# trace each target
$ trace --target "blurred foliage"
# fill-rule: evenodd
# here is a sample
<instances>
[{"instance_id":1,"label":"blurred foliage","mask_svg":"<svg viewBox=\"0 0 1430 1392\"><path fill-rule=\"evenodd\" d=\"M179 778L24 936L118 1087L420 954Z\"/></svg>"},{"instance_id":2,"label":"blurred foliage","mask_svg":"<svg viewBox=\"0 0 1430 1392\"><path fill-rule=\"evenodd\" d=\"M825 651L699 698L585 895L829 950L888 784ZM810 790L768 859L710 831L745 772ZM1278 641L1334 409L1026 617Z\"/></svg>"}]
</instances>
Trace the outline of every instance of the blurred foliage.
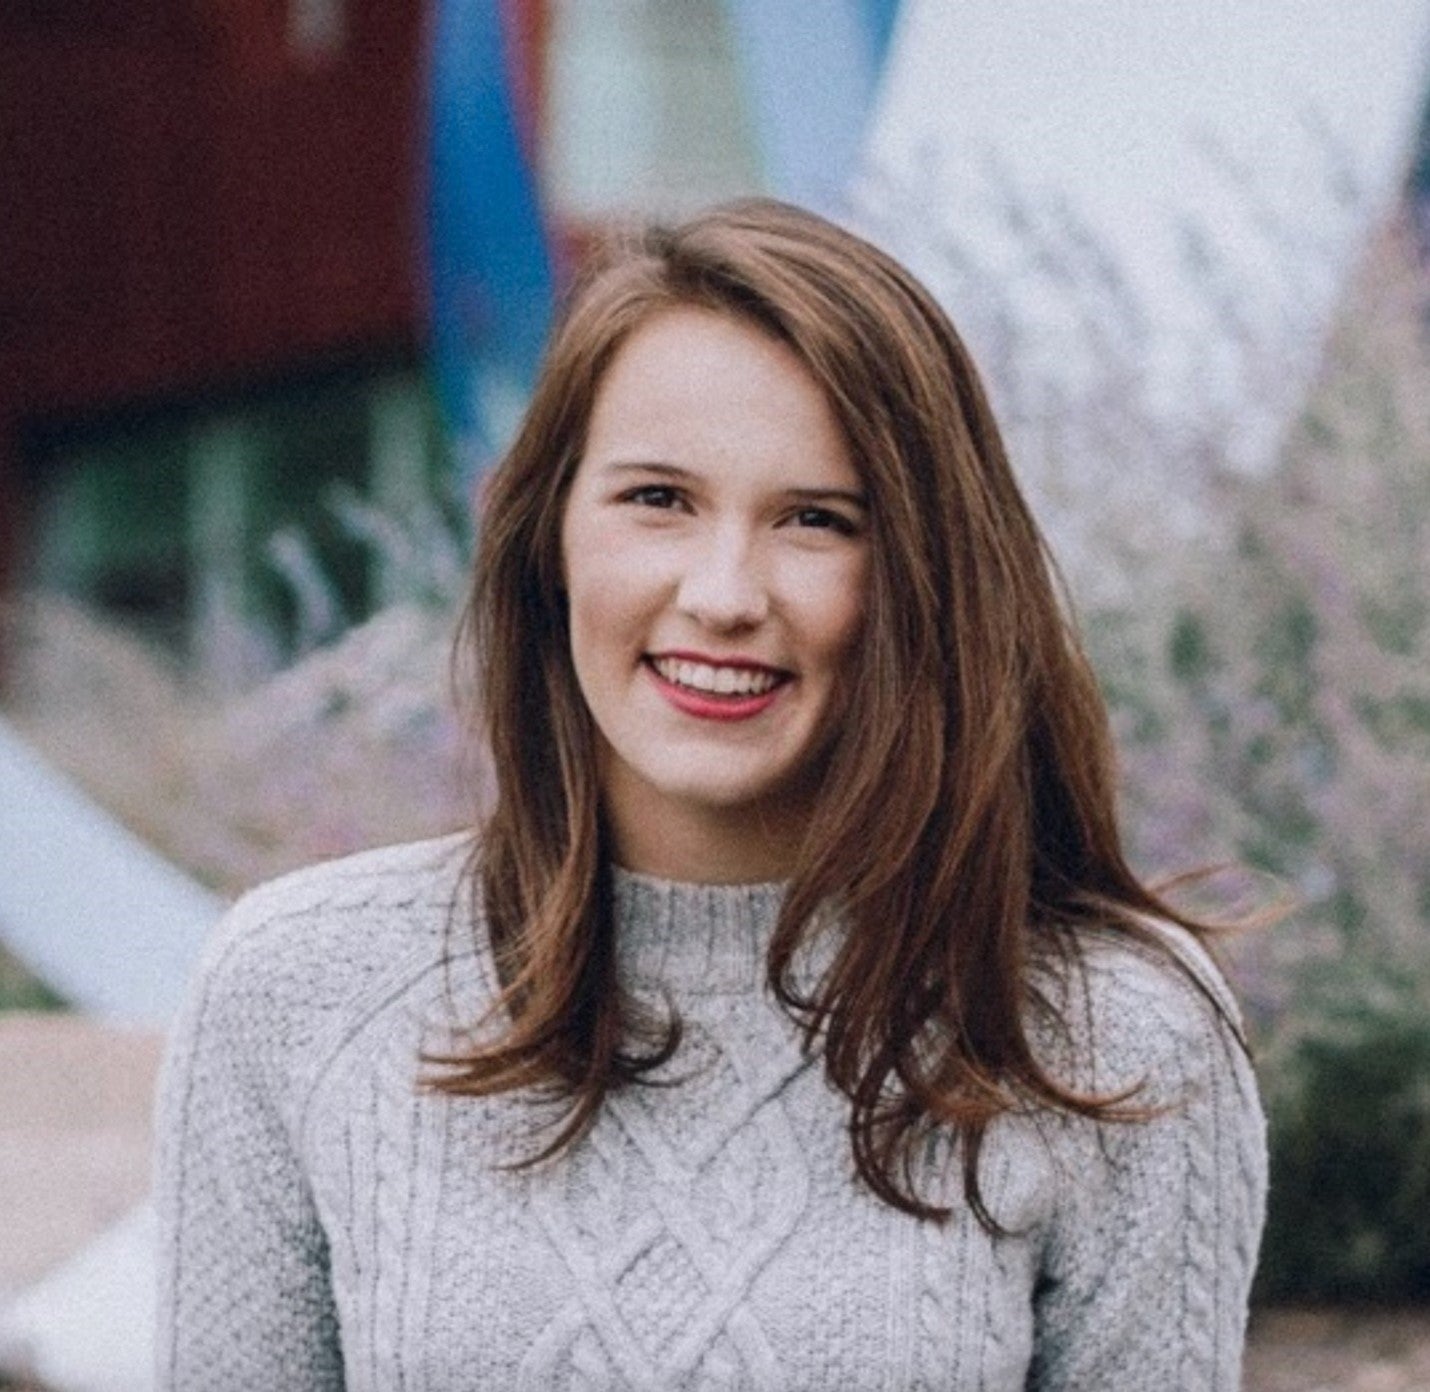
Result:
<instances>
[{"instance_id":1,"label":"blurred foliage","mask_svg":"<svg viewBox=\"0 0 1430 1392\"><path fill-rule=\"evenodd\" d=\"M1295 1022L1265 1061L1273 1184L1256 1296L1263 1301L1424 1303L1430 1300L1430 963L1418 967L1343 964L1306 974Z\"/></svg>"},{"instance_id":2,"label":"blurred foliage","mask_svg":"<svg viewBox=\"0 0 1430 1392\"><path fill-rule=\"evenodd\" d=\"M452 622L448 608L398 604L248 692L219 697L172 665L156 647L69 603L37 596L9 613L7 648L18 658L9 685L7 715L38 750L125 825L209 887L229 896L300 865L388 842L448 832L469 822L483 783L479 760L469 755L447 696L447 668Z\"/></svg>"},{"instance_id":3,"label":"blurred foliage","mask_svg":"<svg viewBox=\"0 0 1430 1392\"><path fill-rule=\"evenodd\" d=\"M30 973L0 944L0 1011L15 1010L60 1010L66 1008L66 1002Z\"/></svg>"},{"instance_id":4,"label":"blurred foliage","mask_svg":"<svg viewBox=\"0 0 1430 1392\"><path fill-rule=\"evenodd\" d=\"M266 540L273 582L285 586L289 605L277 616L286 636L268 632L252 611L218 610L210 615L205 639L214 650L281 654L299 636L299 658L284 670L269 669L248 687L216 681L200 660L185 664L152 633L53 594L34 594L1 612L0 644L10 660L4 694L7 713L35 747L125 825L209 887L229 896L299 865L388 842L445 832L469 823L484 786L480 757L467 749L448 689L448 659L456 603L464 585L470 544L468 514L452 487L408 494L401 508L379 506L351 487L329 486L308 507L316 525L338 529L392 601L375 617L355 627L333 621L345 611L303 535L285 523ZM420 461L405 473L420 478Z\"/></svg>"},{"instance_id":5,"label":"blurred foliage","mask_svg":"<svg viewBox=\"0 0 1430 1392\"><path fill-rule=\"evenodd\" d=\"M1236 858L1290 888L1297 905L1289 923L1244 937L1232 954L1261 1050L1270 1128L1272 1182L1258 1298L1307 1301L1430 1301L1430 824L1430 407L1426 277L1402 228L1394 228L1373 247L1330 340L1317 389L1270 475L1222 482L1233 545L1178 557L1175 606L1129 618L1144 652L1135 703L1109 685L1125 759L1129 831L1145 864Z\"/></svg>"},{"instance_id":6,"label":"blurred foliage","mask_svg":"<svg viewBox=\"0 0 1430 1392\"><path fill-rule=\"evenodd\" d=\"M1427 280L1402 229L1394 229L1374 246L1327 348L1321 378L1273 473L1223 485L1232 544L1178 557L1176 603L1163 615L1152 606L1129 619L1144 652L1138 705L1109 688L1126 760L1129 829L1145 864L1224 859L1228 852L1288 883L1300 903L1294 926L1271 935L1278 944L1265 950L1282 1006L1296 972L1349 961L1415 962L1430 922L1430 621L1430 352L1425 335ZM1100 661L1119 660L1103 646ZM1145 706L1161 718L1151 727Z\"/></svg>"},{"instance_id":7,"label":"blurred foliage","mask_svg":"<svg viewBox=\"0 0 1430 1392\"><path fill-rule=\"evenodd\" d=\"M417 511L446 511L444 534L455 534L466 501L440 495L453 472L424 380L406 364L373 361L335 364L264 384L236 399L197 397L34 429L34 521L29 568L34 587L69 598L155 640L192 666L206 666L209 685L250 685L409 594L399 525ZM385 549L370 546L363 515L377 508L391 537Z\"/></svg>"}]
</instances>

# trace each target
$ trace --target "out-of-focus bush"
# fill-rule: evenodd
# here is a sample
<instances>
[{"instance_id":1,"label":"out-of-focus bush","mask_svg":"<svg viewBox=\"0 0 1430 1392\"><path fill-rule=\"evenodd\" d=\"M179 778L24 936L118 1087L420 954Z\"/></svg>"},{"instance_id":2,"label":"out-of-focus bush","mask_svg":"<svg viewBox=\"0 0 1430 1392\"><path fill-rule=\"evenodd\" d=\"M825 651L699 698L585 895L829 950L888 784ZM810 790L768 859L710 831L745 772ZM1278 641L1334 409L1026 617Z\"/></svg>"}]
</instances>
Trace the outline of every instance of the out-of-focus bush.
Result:
<instances>
[{"instance_id":1,"label":"out-of-focus bush","mask_svg":"<svg viewBox=\"0 0 1430 1392\"><path fill-rule=\"evenodd\" d=\"M1269 935L1296 963L1351 958L1407 961L1430 928L1430 398L1430 353L1423 328L1430 295L1408 239L1397 229L1374 246L1329 344L1321 378L1273 473L1224 488L1230 547L1180 556L1173 600L1164 610L1121 615L1135 659L1113 669L1114 698L1126 758L1130 822L1144 861L1166 865L1233 854L1289 883L1301 903L1293 928Z\"/></svg>"},{"instance_id":2,"label":"out-of-focus bush","mask_svg":"<svg viewBox=\"0 0 1430 1392\"><path fill-rule=\"evenodd\" d=\"M1422 1303L1430 1299L1430 970L1345 964L1314 973L1304 983L1297 1011L1264 1066L1270 1110L1273 1192L1257 1290L1260 1300Z\"/></svg>"},{"instance_id":3,"label":"out-of-focus bush","mask_svg":"<svg viewBox=\"0 0 1430 1392\"><path fill-rule=\"evenodd\" d=\"M1260 1290L1263 1299L1430 1299L1430 830L1430 370L1424 319L1430 295L1408 238L1397 228L1373 247L1330 342L1319 383L1273 474L1224 484L1232 550L1180 556L1173 604L1161 612L1101 616L1136 659L1108 665L1126 763L1129 823L1143 862L1165 866L1233 856L1289 885L1298 906L1288 923L1240 943L1234 960L1260 1042L1271 1129L1272 1187Z\"/></svg>"}]
</instances>

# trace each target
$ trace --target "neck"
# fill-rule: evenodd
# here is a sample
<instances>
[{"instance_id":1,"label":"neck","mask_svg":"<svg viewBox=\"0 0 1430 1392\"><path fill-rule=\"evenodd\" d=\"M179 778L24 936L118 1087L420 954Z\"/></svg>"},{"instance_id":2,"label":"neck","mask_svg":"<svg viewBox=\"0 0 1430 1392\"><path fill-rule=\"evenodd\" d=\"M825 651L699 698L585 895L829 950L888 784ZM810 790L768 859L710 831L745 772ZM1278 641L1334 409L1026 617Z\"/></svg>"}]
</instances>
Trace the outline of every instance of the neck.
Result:
<instances>
[{"instance_id":1,"label":"neck","mask_svg":"<svg viewBox=\"0 0 1430 1392\"><path fill-rule=\"evenodd\" d=\"M658 823L649 818L619 816L619 808L607 808L615 861L627 870L668 880L708 884L749 884L787 880L793 871L803 832L803 819L768 815L745 808L727 812L686 809L679 815L663 815Z\"/></svg>"}]
</instances>

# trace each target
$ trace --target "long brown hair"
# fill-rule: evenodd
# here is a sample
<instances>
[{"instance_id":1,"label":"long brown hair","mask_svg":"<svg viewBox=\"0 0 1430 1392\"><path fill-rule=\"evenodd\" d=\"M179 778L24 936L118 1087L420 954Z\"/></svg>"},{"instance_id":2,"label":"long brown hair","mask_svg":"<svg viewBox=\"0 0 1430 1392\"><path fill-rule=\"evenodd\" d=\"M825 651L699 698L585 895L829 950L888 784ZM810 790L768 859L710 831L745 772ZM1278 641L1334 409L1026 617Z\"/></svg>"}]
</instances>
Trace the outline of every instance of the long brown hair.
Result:
<instances>
[{"instance_id":1,"label":"long brown hair","mask_svg":"<svg viewBox=\"0 0 1430 1392\"><path fill-rule=\"evenodd\" d=\"M915 1193L913 1159L930 1130L947 1127L961 1140L965 1198L982 1222L997 1229L978 1191L978 1154L990 1121L1029 1101L1105 1120L1135 1117L1126 1098L1079 1094L1041 1067L1028 1033L1034 958L1041 944L1075 945L1082 927L1108 924L1138 935L1137 916L1156 915L1202 931L1141 883L1125 861L1116 824L1112 750L1104 705L1061 598L1046 547L1018 489L974 365L946 315L909 272L875 247L811 213L758 199L723 206L683 224L617 240L576 285L552 340L523 428L485 490L479 553L459 643L478 662L477 706L494 765L497 797L473 859L473 882L503 988L483 1038L456 1055L428 1056L447 1070L429 1085L468 1096L532 1087L565 1102L564 1113L537 1159L560 1152L588 1128L609 1090L637 1083L677 1049L679 1024L638 1019L619 986L594 733L571 663L558 553L562 511L604 371L635 328L663 308L699 306L756 326L790 346L828 396L871 498L871 587L853 696L768 949L770 986L851 1104L849 1131L858 1173L880 1199L920 1217L947 1214ZM816 988L798 988L792 967L822 905L837 905L847 929Z\"/></svg>"}]
</instances>

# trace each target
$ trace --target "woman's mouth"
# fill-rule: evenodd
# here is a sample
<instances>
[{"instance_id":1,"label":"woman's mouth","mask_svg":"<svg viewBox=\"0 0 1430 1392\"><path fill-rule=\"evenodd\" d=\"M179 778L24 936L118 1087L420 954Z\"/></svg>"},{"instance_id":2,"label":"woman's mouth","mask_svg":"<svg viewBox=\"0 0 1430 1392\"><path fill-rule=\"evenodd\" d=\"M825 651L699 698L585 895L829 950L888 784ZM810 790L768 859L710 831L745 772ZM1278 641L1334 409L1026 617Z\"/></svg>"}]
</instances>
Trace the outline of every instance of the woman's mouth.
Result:
<instances>
[{"instance_id":1,"label":"woman's mouth","mask_svg":"<svg viewBox=\"0 0 1430 1392\"><path fill-rule=\"evenodd\" d=\"M683 713L706 719L745 719L761 713L776 700L782 687L791 679L789 673L755 664L721 664L673 656L647 656L646 665L662 695Z\"/></svg>"},{"instance_id":2,"label":"woman's mouth","mask_svg":"<svg viewBox=\"0 0 1430 1392\"><path fill-rule=\"evenodd\" d=\"M710 664L671 657L655 657L650 660L653 667L668 682L706 695L743 696L763 694L772 689L784 678L774 669Z\"/></svg>"}]
</instances>

